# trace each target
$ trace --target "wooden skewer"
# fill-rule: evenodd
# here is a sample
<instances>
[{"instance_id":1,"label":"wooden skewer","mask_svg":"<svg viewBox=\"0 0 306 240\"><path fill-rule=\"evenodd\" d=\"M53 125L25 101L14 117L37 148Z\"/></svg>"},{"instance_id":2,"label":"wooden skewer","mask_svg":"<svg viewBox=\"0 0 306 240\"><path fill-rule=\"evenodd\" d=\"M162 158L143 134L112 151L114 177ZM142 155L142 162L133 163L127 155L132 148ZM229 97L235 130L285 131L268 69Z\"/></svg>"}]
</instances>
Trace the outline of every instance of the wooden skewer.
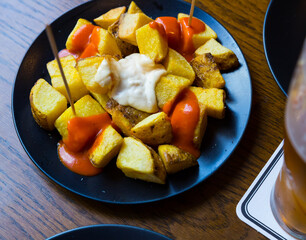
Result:
<instances>
[{"instance_id":1,"label":"wooden skewer","mask_svg":"<svg viewBox=\"0 0 306 240\"><path fill-rule=\"evenodd\" d=\"M71 106L73 114L76 116L76 114L74 104L71 97L71 93L65 76L60 60L58 54L58 52L56 44L52 30L49 24L46 25L46 30L49 42L53 53L58 64L62 78L64 82L65 87L67 92L69 102Z\"/></svg>"},{"instance_id":2,"label":"wooden skewer","mask_svg":"<svg viewBox=\"0 0 306 240\"><path fill-rule=\"evenodd\" d=\"M195 0L192 0L192 2L189 16L188 25L189 26L191 26L192 19L194 10L195 2Z\"/></svg>"}]
</instances>

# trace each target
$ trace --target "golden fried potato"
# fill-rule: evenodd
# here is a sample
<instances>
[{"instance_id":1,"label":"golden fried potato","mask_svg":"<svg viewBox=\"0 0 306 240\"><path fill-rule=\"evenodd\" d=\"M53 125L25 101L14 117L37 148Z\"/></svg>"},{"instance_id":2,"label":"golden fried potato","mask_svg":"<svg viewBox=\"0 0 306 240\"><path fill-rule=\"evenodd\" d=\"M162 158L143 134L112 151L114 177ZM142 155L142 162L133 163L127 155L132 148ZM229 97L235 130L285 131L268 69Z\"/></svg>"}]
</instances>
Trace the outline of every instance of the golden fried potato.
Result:
<instances>
[{"instance_id":1,"label":"golden fried potato","mask_svg":"<svg viewBox=\"0 0 306 240\"><path fill-rule=\"evenodd\" d=\"M190 79L190 85L192 84L195 78L195 73L192 67L182 55L176 51L170 48L169 47L168 53L162 64L164 65L167 71L167 73L183 77L189 79Z\"/></svg>"},{"instance_id":2,"label":"golden fried potato","mask_svg":"<svg viewBox=\"0 0 306 240\"><path fill-rule=\"evenodd\" d=\"M208 116L220 119L224 118L225 114L225 102L226 94L224 90L222 89L213 88L205 89L198 87L190 87L190 89L197 97L199 102L203 103L207 108L207 114Z\"/></svg>"},{"instance_id":3,"label":"golden fried potato","mask_svg":"<svg viewBox=\"0 0 306 240\"><path fill-rule=\"evenodd\" d=\"M214 60L212 55L210 53L206 53L206 54L201 55L194 58L190 63L194 70L196 74L195 85L200 87L207 88L223 88L225 85L225 81L222 76Z\"/></svg>"},{"instance_id":4,"label":"golden fried potato","mask_svg":"<svg viewBox=\"0 0 306 240\"><path fill-rule=\"evenodd\" d=\"M105 112L99 103L94 100L90 95L85 95L85 96L78 100L74 105L76 113L76 116L81 117L85 117L95 115L97 115ZM70 107L64 111L56 120L54 124L56 128L62 137L64 139L68 137L68 132L67 125L69 120L74 117L71 107Z\"/></svg>"},{"instance_id":5,"label":"golden fried potato","mask_svg":"<svg viewBox=\"0 0 306 240\"><path fill-rule=\"evenodd\" d=\"M34 118L38 125L45 129L50 131L54 129L54 123L57 118L67 109L67 101L65 97L48 83L43 79L39 79L32 88L30 92L30 102L32 114Z\"/></svg>"},{"instance_id":6,"label":"golden fried potato","mask_svg":"<svg viewBox=\"0 0 306 240\"><path fill-rule=\"evenodd\" d=\"M76 62L75 58L71 55L59 59L60 60L63 68L63 70L71 93L72 101L76 101L85 95L88 94L88 91L75 67L76 63ZM54 60L48 63L47 64L47 69L51 78L51 82L53 87L62 94L68 99L68 95L59 69L58 64L56 60Z\"/></svg>"},{"instance_id":7,"label":"golden fried potato","mask_svg":"<svg viewBox=\"0 0 306 240\"><path fill-rule=\"evenodd\" d=\"M191 85L191 80L183 77L177 76L170 74L165 75L167 76L162 76L161 78L156 85L155 90L158 106L158 107L162 109L166 103L173 101L174 101L175 97L185 88Z\"/></svg>"},{"instance_id":8,"label":"golden fried potato","mask_svg":"<svg viewBox=\"0 0 306 240\"><path fill-rule=\"evenodd\" d=\"M105 57L93 56L95 57L91 57L80 59L77 63L76 68L83 82L88 90L91 91L98 93L104 93L103 89L101 89L101 87L97 82L93 81L100 65L104 58Z\"/></svg>"},{"instance_id":9,"label":"golden fried potato","mask_svg":"<svg viewBox=\"0 0 306 240\"><path fill-rule=\"evenodd\" d=\"M138 13L143 13L143 11L138 7L134 1L131 1L131 2L128 9L127 13L131 14Z\"/></svg>"},{"instance_id":10,"label":"golden fried potato","mask_svg":"<svg viewBox=\"0 0 306 240\"><path fill-rule=\"evenodd\" d=\"M121 52L118 46L117 45L116 41L108 31L102 28L98 28L97 31L99 31L99 38L98 51L100 55L110 55L120 59L122 56Z\"/></svg>"},{"instance_id":11,"label":"golden fried potato","mask_svg":"<svg viewBox=\"0 0 306 240\"><path fill-rule=\"evenodd\" d=\"M126 7L124 6L122 7L118 7L110 10L104 14L100 16L99 17L94 19L94 22L99 26L105 29L109 29L107 28L115 22L118 21L121 15L121 14L125 13L126 9Z\"/></svg>"},{"instance_id":12,"label":"golden fried potato","mask_svg":"<svg viewBox=\"0 0 306 240\"><path fill-rule=\"evenodd\" d=\"M158 148L158 152L162 160L165 167L167 173L169 174L173 174L190 167L198 165L198 163L196 157L189 153L173 145L159 145Z\"/></svg>"},{"instance_id":13,"label":"golden fried potato","mask_svg":"<svg viewBox=\"0 0 306 240\"><path fill-rule=\"evenodd\" d=\"M131 129L138 123L150 115L151 114L136 109L132 107L128 106L123 106L119 104L113 99L109 99L106 104L105 109L107 112L111 114L113 122L119 127L126 136L131 136L132 134Z\"/></svg>"},{"instance_id":14,"label":"golden fried potato","mask_svg":"<svg viewBox=\"0 0 306 240\"><path fill-rule=\"evenodd\" d=\"M98 103L102 106L105 111L106 111L106 105L109 100L109 96L106 94L99 94L92 92L90 92L90 93L97 102L98 100Z\"/></svg>"},{"instance_id":15,"label":"golden fried potato","mask_svg":"<svg viewBox=\"0 0 306 240\"><path fill-rule=\"evenodd\" d=\"M166 56L168 52L168 43L167 38L166 38L160 34L158 30L150 27L149 24L147 24L136 30L136 40L138 48L140 53L146 55L151 58L154 62L158 63L162 61Z\"/></svg>"},{"instance_id":16,"label":"golden fried potato","mask_svg":"<svg viewBox=\"0 0 306 240\"><path fill-rule=\"evenodd\" d=\"M139 139L143 142L150 145L157 145L161 144L170 143L172 139L172 129L170 120L165 112L159 112L149 116L137 124L131 129L133 136L134 136Z\"/></svg>"},{"instance_id":17,"label":"golden fried potato","mask_svg":"<svg viewBox=\"0 0 306 240\"><path fill-rule=\"evenodd\" d=\"M99 168L104 167L118 154L123 141L123 139L119 133L110 125L104 129L97 137L95 141L91 147L88 151L88 155L90 160L93 165L94 166Z\"/></svg>"},{"instance_id":18,"label":"golden fried potato","mask_svg":"<svg viewBox=\"0 0 306 240\"><path fill-rule=\"evenodd\" d=\"M130 14L126 13L122 19L119 24L119 38L133 45L137 46L136 35L136 30L152 21L154 21L153 20L143 13L138 13Z\"/></svg>"},{"instance_id":19,"label":"golden fried potato","mask_svg":"<svg viewBox=\"0 0 306 240\"><path fill-rule=\"evenodd\" d=\"M239 62L237 57L233 51L223 46L218 42L214 39L211 39L201 46L195 51L195 55L197 56L202 55L206 53L211 53L220 70L222 70L226 71L238 66Z\"/></svg>"},{"instance_id":20,"label":"golden fried potato","mask_svg":"<svg viewBox=\"0 0 306 240\"><path fill-rule=\"evenodd\" d=\"M70 34L69 35L66 42L66 49L70 50L71 51L75 50L73 44L73 36L77 31L80 28L84 25L89 24L91 24L91 22L85 19L79 18L74 28Z\"/></svg>"},{"instance_id":21,"label":"golden fried potato","mask_svg":"<svg viewBox=\"0 0 306 240\"><path fill-rule=\"evenodd\" d=\"M207 107L202 101L201 103L201 99L195 94L197 97L200 110L199 120L195 129L194 134L193 142L195 147L199 149L200 149L204 135L206 130L207 124Z\"/></svg>"},{"instance_id":22,"label":"golden fried potato","mask_svg":"<svg viewBox=\"0 0 306 240\"><path fill-rule=\"evenodd\" d=\"M131 137L125 137L123 141L116 163L118 168L122 170L124 174L128 177L161 184L165 184L166 172L163 164L161 159L157 153L153 149L141 142L141 141Z\"/></svg>"},{"instance_id":23,"label":"golden fried potato","mask_svg":"<svg viewBox=\"0 0 306 240\"><path fill-rule=\"evenodd\" d=\"M119 25L120 19L108 27L108 32L112 35L116 42L119 49L120 49L123 58L133 53L137 53L139 52L137 46L135 46L129 43L124 41L119 38Z\"/></svg>"},{"instance_id":24,"label":"golden fried potato","mask_svg":"<svg viewBox=\"0 0 306 240\"><path fill-rule=\"evenodd\" d=\"M199 48L201 46L210 39L212 38L217 39L217 35L205 22L205 28L204 32L196 34L195 33L192 37L193 43L195 49ZM189 15L181 13L179 13L178 16L178 20L180 20L181 18L188 17L189 19Z\"/></svg>"}]
</instances>

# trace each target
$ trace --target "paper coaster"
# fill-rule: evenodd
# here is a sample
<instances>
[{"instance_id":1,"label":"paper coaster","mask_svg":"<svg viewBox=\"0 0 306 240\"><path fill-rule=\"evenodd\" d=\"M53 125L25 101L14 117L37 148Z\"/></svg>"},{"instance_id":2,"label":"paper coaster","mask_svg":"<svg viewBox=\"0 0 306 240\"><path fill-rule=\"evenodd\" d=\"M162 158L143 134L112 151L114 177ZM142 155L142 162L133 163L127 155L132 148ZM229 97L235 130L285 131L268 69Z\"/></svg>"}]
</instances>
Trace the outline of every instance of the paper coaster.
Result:
<instances>
[{"instance_id":1,"label":"paper coaster","mask_svg":"<svg viewBox=\"0 0 306 240\"><path fill-rule=\"evenodd\" d=\"M237 205L236 212L238 216L242 221L246 223L259 232L270 239L276 239L280 240L289 239L287 240L295 239L281 228L273 216L270 204L270 197L272 189L275 183L277 177L280 171L284 160L283 148L283 140L271 157L254 181L249 188Z\"/></svg>"}]
</instances>

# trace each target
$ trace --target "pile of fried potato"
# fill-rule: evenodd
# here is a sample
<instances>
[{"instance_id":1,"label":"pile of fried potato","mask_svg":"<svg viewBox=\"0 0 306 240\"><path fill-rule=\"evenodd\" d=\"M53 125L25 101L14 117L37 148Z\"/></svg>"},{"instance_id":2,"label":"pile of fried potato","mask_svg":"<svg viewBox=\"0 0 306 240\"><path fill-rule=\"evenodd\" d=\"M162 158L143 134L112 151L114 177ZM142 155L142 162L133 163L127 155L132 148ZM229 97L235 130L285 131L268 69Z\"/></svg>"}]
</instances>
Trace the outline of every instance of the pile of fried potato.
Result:
<instances>
[{"instance_id":1,"label":"pile of fried potato","mask_svg":"<svg viewBox=\"0 0 306 240\"><path fill-rule=\"evenodd\" d=\"M168 47L167 41L159 34L158 30L151 28L149 24L152 20L144 12L132 1L126 13L126 7L115 8L95 19L95 23L102 28L100 32L99 55L77 60L71 55L61 58L61 61L73 99L77 116L90 116L106 112L111 115L112 120L121 130L121 135L110 125L106 129L88 152L90 160L95 167L104 167L117 156L117 166L128 177L163 184L165 183L167 174L172 174L198 164L196 157L171 144L172 140L172 128L167 114L162 111L152 114L141 111L129 106L122 106L113 99L109 98L105 91L93 81L98 68L103 59L111 57L118 59L138 52L146 55L154 61L163 65L167 72L157 83L155 90L158 106L161 111L165 104L174 100L183 89L189 88L196 96L200 107L200 117L194 133L193 143L199 150L204 135L207 123L207 116L219 119L223 119L225 112L225 82L220 71L227 71L239 65L236 55L229 49L221 45L217 40L217 35L207 24L205 31L193 36L193 44L196 49L194 58L189 64L180 53ZM41 127L49 131L56 128L64 140L68 135L67 125L69 120L74 117L71 107L67 108L67 93L57 64L55 59L46 65L51 79L51 85L43 79L39 79L32 88L30 94L30 101L32 113L35 120ZM66 49L71 49L71 40L74 32L83 25L91 22L80 18L66 41ZM178 19L189 15L179 13Z\"/></svg>"}]
</instances>

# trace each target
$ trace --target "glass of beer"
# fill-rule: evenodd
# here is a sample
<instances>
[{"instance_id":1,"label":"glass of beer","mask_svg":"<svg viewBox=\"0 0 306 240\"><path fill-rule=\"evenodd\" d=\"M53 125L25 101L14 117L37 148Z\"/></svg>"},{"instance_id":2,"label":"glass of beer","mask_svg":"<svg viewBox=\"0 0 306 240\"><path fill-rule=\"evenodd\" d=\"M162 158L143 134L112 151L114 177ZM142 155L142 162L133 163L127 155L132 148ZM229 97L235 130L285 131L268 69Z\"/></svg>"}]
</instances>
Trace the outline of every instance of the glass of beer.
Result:
<instances>
[{"instance_id":1,"label":"glass of beer","mask_svg":"<svg viewBox=\"0 0 306 240\"><path fill-rule=\"evenodd\" d=\"M291 81L285 114L285 127L284 152L284 162L271 194L271 207L275 218L282 228L291 235L299 239L306 239L306 41L304 41L304 46L296 67Z\"/></svg>"}]
</instances>

